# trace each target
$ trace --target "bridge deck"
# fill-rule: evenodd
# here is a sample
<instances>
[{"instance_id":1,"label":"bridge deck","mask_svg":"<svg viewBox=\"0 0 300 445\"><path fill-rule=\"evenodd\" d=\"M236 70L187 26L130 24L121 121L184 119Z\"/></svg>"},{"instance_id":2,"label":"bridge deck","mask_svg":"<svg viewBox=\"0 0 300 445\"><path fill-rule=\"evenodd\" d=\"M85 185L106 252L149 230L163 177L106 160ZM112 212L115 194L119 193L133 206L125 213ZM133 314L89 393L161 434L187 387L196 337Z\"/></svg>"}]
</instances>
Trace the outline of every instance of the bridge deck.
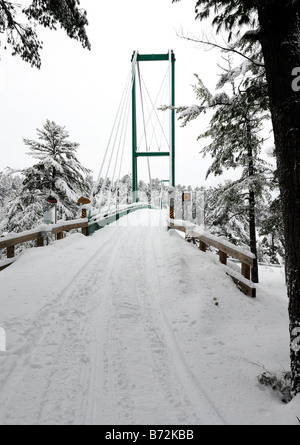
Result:
<instances>
[{"instance_id":1,"label":"bridge deck","mask_svg":"<svg viewBox=\"0 0 300 445\"><path fill-rule=\"evenodd\" d=\"M6 356L0 354L0 424L186 424L221 424L235 414L226 406L220 406L220 400L232 398L231 387L226 388L219 364L233 354L234 346L229 343L225 353L223 333L219 339L220 326L215 326L214 313L219 310L214 303L222 301L225 290L233 296L233 301L240 302L242 297L232 282L213 258L208 260L206 255L186 243L173 231L167 232L160 212L145 210L127 217L88 238L79 235L73 235L51 246L28 251L13 265L0 274L1 302L0 326L6 329L8 343ZM228 313L220 312L219 325L230 317L230 299ZM231 379L238 378L240 370L230 364ZM245 419L249 417L248 402L244 412ZM232 325L244 322L231 320ZM248 308L249 302L244 300L243 305Z\"/></svg>"}]
</instances>

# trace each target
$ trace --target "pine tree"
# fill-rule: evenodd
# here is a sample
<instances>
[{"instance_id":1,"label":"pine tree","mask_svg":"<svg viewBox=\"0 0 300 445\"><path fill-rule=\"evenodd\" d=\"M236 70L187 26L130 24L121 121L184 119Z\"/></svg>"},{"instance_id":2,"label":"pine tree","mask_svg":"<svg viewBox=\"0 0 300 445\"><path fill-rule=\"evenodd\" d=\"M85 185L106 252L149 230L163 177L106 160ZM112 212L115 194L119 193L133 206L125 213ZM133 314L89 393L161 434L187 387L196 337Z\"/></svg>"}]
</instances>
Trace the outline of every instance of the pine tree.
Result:
<instances>
[{"instance_id":1,"label":"pine tree","mask_svg":"<svg viewBox=\"0 0 300 445\"><path fill-rule=\"evenodd\" d=\"M130 174L125 174L121 180L121 184L120 197L122 203L126 204L130 204L132 201L132 175Z\"/></svg>"},{"instance_id":2,"label":"pine tree","mask_svg":"<svg viewBox=\"0 0 300 445\"><path fill-rule=\"evenodd\" d=\"M13 170L7 167L4 171L0 172L0 208L5 206L7 202L15 197L18 193L20 189L22 180L20 176Z\"/></svg>"},{"instance_id":3,"label":"pine tree","mask_svg":"<svg viewBox=\"0 0 300 445\"><path fill-rule=\"evenodd\" d=\"M32 228L36 227L43 222L43 216L46 206L45 198L40 196L41 195L38 190L30 190L23 185L18 196L7 205L6 213L7 215L7 219L5 229L8 232L13 232L17 233L32 229Z\"/></svg>"},{"instance_id":4,"label":"pine tree","mask_svg":"<svg viewBox=\"0 0 300 445\"><path fill-rule=\"evenodd\" d=\"M38 136L38 141L24 139L24 142L30 149L29 155L38 161L36 164L22 171L24 178L20 194L13 203L8 213L8 225L9 231L20 231L31 229L35 225L42 220L46 204L46 199L49 195L54 196L57 200L57 209L59 219L71 219L76 217L77 209L77 200L81 195L85 195L89 193L90 181L89 177L90 171L81 165L76 156L76 152L79 144L68 140L69 135L65 128L56 124L55 122L47 120L42 130L37 130Z\"/></svg>"},{"instance_id":5,"label":"pine tree","mask_svg":"<svg viewBox=\"0 0 300 445\"><path fill-rule=\"evenodd\" d=\"M232 184L232 190L238 190L248 202L249 239L251 252L257 257L256 220L255 210L256 198L263 190L267 168L265 163L259 156L264 140L260 133L263 128L263 122L270 117L267 111L268 103L264 94L260 94L264 89L264 79L262 75L259 82L257 74L253 75L251 65L244 64L234 69L230 57L228 63L228 68L224 69L217 87L222 92L212 95L197 75L198 84L194 88L199 104L191 107L180 107L178 111L182 113L179 118L183 120L183 125L212 109L214 113L207 131L200 135L198 139L205 138L210 138L212 142L200 149L204 156L208 154L213 158L212 164L208 170L207 175L213 174L217 176L222 174L224 170L241 168L242 172L239 180ZM258 283L258 266L256 260L252 269L252 280ZM231 89L231 94L224 88L229 85ZM248 81L252 75L256 83ZM227 191L225 195L228 199L230 195ZM247 190L247 195L245 198L245 190Z\"/></svg>"},{"instance_id":6,"label":"pine tree","mask_svg":"<svg viewBox=\"0 0 300 445\"><path fill-rule=\"evenodd\" d=\"M216 187L211 187L206 189L205 212L205 223L206 227L210 232L219 236L224 236L231 242L236 245L249 246L249 229L248 204L245 198L247 197L248 193L241 189L238 183L236 183L228 179L225 184L221 184Z\"/></svg>"},{"instance_id":7,"label":"pine tree","mask_svg":"<svg viewBox=\"0 0 300 445\"><path fill-rule=\"evenodd\" d=\"M260 243L260 252L262 261L268 262L272 264L281 264L285 256L284 237L284 232L283 221L281 217L282 212L280 198L278 197L269 202L268 209L267 207L263 220L262 218L259 234L261 238Z\"/></svg>"},{"instance_id":8,"label":"pine tree","mask_svg":"<svg viewBox=\"0 0 300 445\"><path fill-rule=\"evenodd\" d=\"M58 25L65 30L69 37L80 41L84 47L90 49L90 44L85 29L88 24L86 11L78 7L80 3L79 0L33 0L25 7L18 3L5 0L0 0L0 35L5 36L4 49L11 45L13 55L19 55L24 61L28 62L33 66L40 68L41 64L40 51L43 46L37 35L37 25L41 25L52 30L56 30Z\"/></svg>"},{"instance_id":9,"label":"pine tree","mask_svg":"<svg viewBox=\"0 0 300 445\"><path fill-rule=\"evenodd\" d=\"M2 172L0 172L0 235L5 229L7 224L8 218L8 211L11 206L11 202L12 202L19 196L22 185L22 179L20 175L11 169L7 168Z\"/></svg>"}]
</instances>

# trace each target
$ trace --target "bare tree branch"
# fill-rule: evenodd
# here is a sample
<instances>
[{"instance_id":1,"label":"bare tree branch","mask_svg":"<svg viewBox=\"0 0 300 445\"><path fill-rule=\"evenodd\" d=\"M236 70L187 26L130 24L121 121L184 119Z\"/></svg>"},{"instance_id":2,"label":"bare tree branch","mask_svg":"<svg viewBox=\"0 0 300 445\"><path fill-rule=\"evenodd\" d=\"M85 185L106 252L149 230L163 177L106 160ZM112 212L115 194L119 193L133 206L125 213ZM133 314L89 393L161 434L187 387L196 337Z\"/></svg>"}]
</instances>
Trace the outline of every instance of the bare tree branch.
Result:
<instances>
[{"instance_id":1,"label":"bare tree branch","mask_svg":"<svg viewBox=\"0 0 300 445\"><path fill-rule=\"evenodd\" d=\"M188 37L181 34L181 35L177 32L176 31L176 35L181 38L190 41L197 43L202 43L200 44L208 45L212 47L220 49L227 52L232 52L248 60L255 65L259 67L266 67L263 63L256 61L251 58L247 56L243 53L237 50L231 46L225 47L218 44L196 38Z\"/></svg>"}]
</instances>

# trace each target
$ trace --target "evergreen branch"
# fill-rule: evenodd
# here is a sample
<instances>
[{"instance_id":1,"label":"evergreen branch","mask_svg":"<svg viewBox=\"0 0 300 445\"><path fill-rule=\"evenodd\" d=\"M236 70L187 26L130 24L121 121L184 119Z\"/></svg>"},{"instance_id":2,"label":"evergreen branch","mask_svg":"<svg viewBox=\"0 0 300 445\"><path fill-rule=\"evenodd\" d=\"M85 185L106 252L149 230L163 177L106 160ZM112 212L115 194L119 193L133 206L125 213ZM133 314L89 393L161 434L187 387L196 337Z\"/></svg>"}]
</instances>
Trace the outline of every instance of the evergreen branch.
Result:
<instances>
[{"instance_id":1,"label":"evergreen branch","mask_svg":"<svg viewBox=\"0 0 300 445\"><path fill-rule=\"evenodd\" d=\"M232 220L234 218L240 215L244 215L247 210L248 212L248 209L246 208L241 211L235 213L228 218L228 222Z\"/></svg>"}]
</instances>

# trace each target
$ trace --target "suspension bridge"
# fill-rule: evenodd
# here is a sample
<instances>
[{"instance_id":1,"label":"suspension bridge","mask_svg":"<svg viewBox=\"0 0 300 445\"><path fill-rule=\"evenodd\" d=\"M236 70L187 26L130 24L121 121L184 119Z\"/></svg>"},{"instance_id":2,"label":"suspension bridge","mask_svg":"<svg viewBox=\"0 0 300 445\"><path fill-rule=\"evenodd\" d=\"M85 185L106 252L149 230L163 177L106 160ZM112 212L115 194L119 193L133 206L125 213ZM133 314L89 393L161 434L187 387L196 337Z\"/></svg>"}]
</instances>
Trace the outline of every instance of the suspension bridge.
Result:
<instances>
[{"instance_id":1,"label":"suspension bridge","mask_svg":"<svg viewBox=\"0 0 300 445\"><path fill-rule=\"evenodd\" d=\"M130 158L132 159L132 167L131 202L135 203L139 201L138 181L139 161L146 159L148 178L151 192L152 186L151 161L155 158L159 159L168 158L169 164L164 181L169 183L169 186L175 187L175 63L176 59L173 51L163 54L142 55L136 50L132 57L131 68L124 89L116 116L104 155L102 159L100 171L91 194L91 202L101 210L102 198L107 185L107 180L110 179L110 185L107 195L106 205L109 211L112 200L112 189L115 188L115 202L119 196L117 192L120 190L120 182L124 161ZM161 82L157 85L157 90L151 96L147 83L144 78L142 64L147 64L151 66L149 83L153 82L154 72L163 73ZM169 106L169 112L158 109L163 105ZM131 123L131 135L128 128L130 115L132 116ZM132 148L131 155L126 149L130 144ZM155 70L152 64L156 65ZM169 119L165 118L169 114Z\"/></svg>"},{"instance_id":2,"label":"suspension bridge","mask_svg":"<svg viewBox=\"0 0 300 445\"><path fill-rule=\"evenodd\" d=\"M132 58L132 64L96 183L81 218L42 226L0 240L0 249L7 249L7 260L0 262L1 305L5 309L0 316L0 327L6 330L7 346L6 358L0 355L0 400L0 423L45 424L132 424L136 423L177 424L225 424L227 418L197 376L196 369L199 363L194 356L195 339L201 335L201 327L193 311L202 299L215 298L228 288L236 296L241 291L255 298L255 289L251 281L253 255L205 232L194 223L177 218L175 200L175 56L173 52L155 55L143 55L135 51ZM155 156L158 160L167 159L168 207L163 208L147 196L143 199L138 190L139 159L146 158L151 192L151 161ZM142 64L165 64L165 71L156 98L152 100L142 74ZM131 136L132 183L123 194L121 185L121 174L126 153L129 116L132 115ZM28 250L16 257L15 246L34 240L39 248ZM241 261L241 270L232 270L227 266L228 256ZM204 253L209 245L219 253L220 264L215 261L216 255ZM79 228L85 236L74 234L64 238L65 233ZM58 240L46 247L45 239L53 235ZM158 112L161 104L168 105L168 112ZM180 233L185 233L186 244Z\"/></svg>"}]
</instances>

